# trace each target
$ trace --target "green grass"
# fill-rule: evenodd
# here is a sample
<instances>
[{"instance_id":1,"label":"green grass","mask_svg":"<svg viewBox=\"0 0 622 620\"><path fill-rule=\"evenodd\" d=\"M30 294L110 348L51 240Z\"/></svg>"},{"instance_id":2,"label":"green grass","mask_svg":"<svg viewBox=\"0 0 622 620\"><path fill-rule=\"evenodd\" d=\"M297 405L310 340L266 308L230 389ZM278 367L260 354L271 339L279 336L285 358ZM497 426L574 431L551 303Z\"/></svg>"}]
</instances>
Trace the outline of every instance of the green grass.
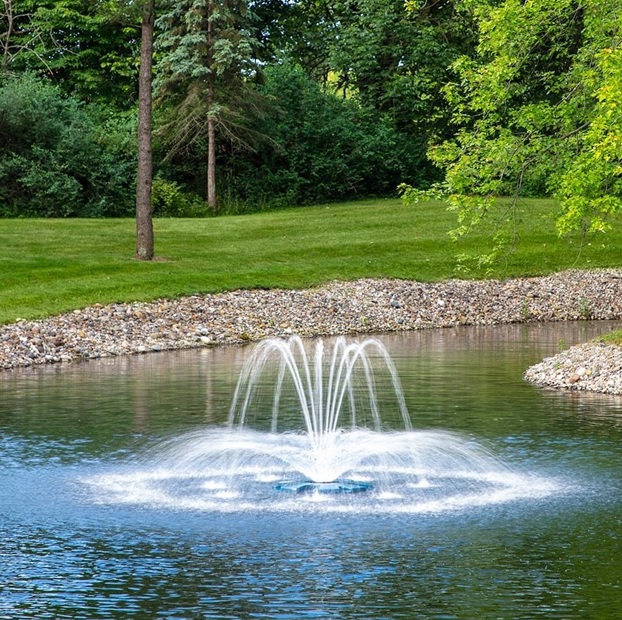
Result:
<instances>
[{"instance_id":1,"label":"green grass","mask_svg":"<svg viewBox=\"0 0 622 620\"><path fill-rule=\"evenodd\" d=\"M607 344L611 344L619 346L622 346L622 330L615 330L608 333L602 335L595 339L596 342Z\"/></svg>"},{"instance_id":2,"label":"green grass","mask_svg":"<svg viewBox=\"0 0 622 620\"><path fill-rule=\"evenodd\" d=\"M460 243L451 243L446 232L455 226L455 217L440 203L430 202L407 207L398 200L371 200L242 216L205 219L156 219L155 224L157 262L141 262L134 259L134 220L0 220L0 324L23 318L36 318L98 303L152 299L243 288L308 287L335 279L346 280L364 277L385 277L434 281L466 274L456 272L456 254L489 252L491 231L483 229ZM490 275L497 277L540 275L573 267L586 268L621 266L622 226L582 247L556 238L553 223L554 202L546 200L525 201L525 215L520 226L522 242ZM484 277L485 272L474 270L467 277Z\"/></svg>"}]
</instances>

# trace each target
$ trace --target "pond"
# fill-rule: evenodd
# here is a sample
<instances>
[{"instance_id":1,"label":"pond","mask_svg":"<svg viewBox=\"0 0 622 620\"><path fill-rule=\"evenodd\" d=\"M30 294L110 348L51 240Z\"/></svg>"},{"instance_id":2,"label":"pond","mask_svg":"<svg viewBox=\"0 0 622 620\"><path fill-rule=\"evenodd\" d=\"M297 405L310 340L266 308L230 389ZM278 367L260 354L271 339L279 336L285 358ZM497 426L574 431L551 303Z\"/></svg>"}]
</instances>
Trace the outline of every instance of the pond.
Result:
<instances>
[{"instance_id":1,"label":"pond","mask_svg":"<svg viewBox=\"0 0 622 620\"><path fill-rule=\"evenodd\" d=\"M157 458L182 438L220 430L228 416L237 378L254 345L146 355L6 372L0 378L0 618L267 618L358 618L363 619L426 618L616 618L622 605L622 397L542 390L522 381L523 370L547 356L620 325L609 323L581 322L432 330L379 337L390 354L402 384L414 431L450 436L475 447L522 481L521 492L500 497L478 491L481 501L444 503L380 500L377 490L315 501L317 494L290 494L284 499L240 503L224 489L209 489L211 501L187 501L192 490L162 498ZM280 494L268 481L261 492L271 499Z\"/></svg>"}]
</instances>

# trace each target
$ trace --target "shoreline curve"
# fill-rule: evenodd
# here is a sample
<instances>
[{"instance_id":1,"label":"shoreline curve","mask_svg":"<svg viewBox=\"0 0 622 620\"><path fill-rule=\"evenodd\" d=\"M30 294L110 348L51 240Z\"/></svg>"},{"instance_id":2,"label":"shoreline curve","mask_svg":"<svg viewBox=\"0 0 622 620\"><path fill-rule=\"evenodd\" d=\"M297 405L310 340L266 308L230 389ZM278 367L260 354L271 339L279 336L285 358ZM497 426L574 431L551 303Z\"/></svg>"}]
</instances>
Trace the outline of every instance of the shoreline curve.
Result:
<instances>
[{"instance_id":1,"label":"shoreline curve","mask_svg":"<svg viewBox=\"0 0 622 620\"><path fill-rule=\"evenodd\" d=\"M285 337L294 334L304 337L381 333L465 325L492 325L509 323L578 320L622 320L622 270L602 269L598 270L570 270L546 276L500 280L451 280L430 283L385 279L364 279L348 282L335 281L316 288L300 290L245 290L132 303L100 304L40 320L23 320L0 327L0 370L148 352L245 343L269 337ZM527 381L541 386L622 394L622 347L591 342L575 346L528 369L524 376Z\"/></svg>"}]
</instances>

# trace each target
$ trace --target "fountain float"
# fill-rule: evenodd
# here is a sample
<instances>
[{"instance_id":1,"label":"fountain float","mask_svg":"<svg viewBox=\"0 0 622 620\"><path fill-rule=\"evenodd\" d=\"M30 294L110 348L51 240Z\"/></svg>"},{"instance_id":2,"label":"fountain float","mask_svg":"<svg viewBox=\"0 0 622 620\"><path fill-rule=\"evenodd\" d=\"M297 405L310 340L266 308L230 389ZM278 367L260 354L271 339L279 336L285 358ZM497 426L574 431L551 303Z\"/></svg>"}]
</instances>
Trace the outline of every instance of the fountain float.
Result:
<instances>
[{"instance_id":1,"label":"fountain float","mask_svg":"<svg viewBox=\"0 0 622 620\"><path fill-rule=\"evenodd\" d=\"M89 478L87 482L98 491L96 500L221 512L246 511L294 511L314 509L330 512L409 513L445 511L549 495L557 488L553 482L509 468L490 452L467 437L446 431L413 429L399 377L389 353L377 338L349 342L344 338L336 338L330 351L320 339L308 350L303 340L296 336L287 339L269 339L257 344L240 374L225 427L199 429L166 440L151 449L133 464Z\"/></svg>"}]
</instances>

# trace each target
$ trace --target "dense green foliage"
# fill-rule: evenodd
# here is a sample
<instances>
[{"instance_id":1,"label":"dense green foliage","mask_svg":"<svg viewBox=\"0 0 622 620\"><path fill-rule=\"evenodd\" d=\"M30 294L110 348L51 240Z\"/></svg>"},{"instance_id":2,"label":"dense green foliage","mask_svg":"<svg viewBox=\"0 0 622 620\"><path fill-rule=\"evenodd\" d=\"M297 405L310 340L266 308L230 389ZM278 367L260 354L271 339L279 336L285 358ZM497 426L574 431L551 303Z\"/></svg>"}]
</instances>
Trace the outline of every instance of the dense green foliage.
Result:
<instances>
[{"instance_id":1,"label":"dense green foliage","mask_svg":"<svg viewBox=\"0 0 622 620\"><path fill-rule=\"evenodd\" d=\"M449 126L446 106L440 94L452 60L472 49L474 28L467 12L455 1L435 2L410 12L397 0L322 0L316 3L264 0L248 3L243 0L157 0L155 111L156 214L201 215L198 196L205 197L210 121L215 125L215 148L221 213L363 196L394 194L398 181L426 186L440 174L425 156L430 133ZM34 139L5 170L18 173L12 185L3 189L0 210L5 215L118 215L128 213L134 182L135 147L125 141L122 149L111 153L107 138L118 142L118 131L136 111L138 57L140 38L140 4L131 0L6 0L0 10L0 84L3 88L20 76L35 75L56 85L64 103L54 140L43 143ZM76 114L85 130L67 151L68 136L77 125ZM91 177L114 180L105 192ZM63 161L64 156L89 168L88 174ZM49 121L31 118L27 123L44 125ZM119 187L126 188L126 197L117 198ZM0 144L10 138L0 132ZM14 155L3 151L3 160Z\"/></svg>"},{"instance_id":2,"label":"dense green foliage","mask_svg":"<svg viewBox=\"0 0 622 620\"><path fill-rule=\"evenodd\" d=\"M46 315L98 303L149 299L244 288L307 287L334 279L345 280L363 277L385 277L433 281L464 274L455 272L454 246L440 242L454 217L440 203L426 202L407 208L397 198L319 206L232 217L226 216L201 220L159 218L154 222L161 261L146 262L133 260L134 224L130 219L101 220L95 219L46 219L0 220L0 243L3 267L0 271L0 322ZM529 200L531 217L521 224L522 244L493 274L499 277L537 275L572 268L619 266L620 228L611 232L604 243L570 247L557 237L550 213L555 206L551 201ZM487 251L490 245L490 230L485 228L458 242L461 249ZM473 271L469 277L480 277L483 271Z\"/></svg>"},{"instance_id":3,"label":"dense green foliage","mask_svg":"<svg viewBox=\"0 0 622 620\"><path fill-rule=\"evenodd\" d=\"M133 207L132 182L135 167L134 156L134 119L119 115L109 118L98 108L84 105L70 97L63 95L59 88L28 74L22 74L0 83L0 135L3 139L0 154L0 216L9 217L42 215L55 217L70 216L92 217L131 215Z\"/></svg>"},{"instance_id":4,"label":"dense green foliage","mask_svg":"<svg viewBox=\"0 0 622 620\"><path fill-rule=\"evenodd\" d=\"M259 143L252 153L243 158L231 157L225 170L235 182L235 194L246 204L254 202L261 206L295 205L362 196L379 196L391 194L399 182L406 178L416 183L424 182L425 148L416 148L404 134L397 131L390 117L325 91L298 66L283 64L265 69L265 82L260 91L273 107L270 113L257 120L254 127L257 134L271 137Z\"/></svg>"},{"instance_id":5,"label":"dense green foliage","mask_svg":"<svg viewBox=\"0 0 622 620\"><path fill-rule=\"evenodd\" d=\"M329 3L334 26L330 31L327 49L327 66L336 74L336 90L352 93L364 108L370 108L387 115L392 119L395 128L407 135L414 145L425 150L430 132L447 137L451 133L448 123L449 118L442 95L442 88L451 77L450 66L456 58L473 51L476 42L475 27L471 12L465 9L460 2L444 1L411 2L407 11L402 0L334 0Z\"/></svg>"},{"instance_id":6,"label":"dense green foliage","mask_svg":"<svg viewBox=\"0 0 622 620\"><path fill-rule=\"evenodd\" d=\"M622 3L618 0L503 0L467 0L475 14L479 29L479 44L475 55L464 56L453 63L457 78L444 89L458 130L452 139L439 142L431 157L447 171L444 187L437 188L447 194L459 217L458 235L464 234L480 223L483 216L497 215L500 226L500 243L515 238L515 220L521 216L518 199L509 210L496 210L495 195L553 195L561 201L556 225L560 234L575 232L597 233L609 229L611 215L622 210L622 22ZM417 192L406 188L407 197L417 197Z\"/></svg>"},{"instance_id":7,"label":"dense green foliage","mask_svg":"<svg viewBox=\"0 0 622 620\"><path fill-rule=\"evenodd\" d=\"M135 15L136 22L128 21L128 14L121 11L123 0L5 0L4 15L0 9L0 48L5 51L2 67L4 71L29 72L50 78L66 92L85 102L98 102L113 109L128 107L136 96L137 62L139 39L138 19Z\"/></svg>"}]
</instances>

